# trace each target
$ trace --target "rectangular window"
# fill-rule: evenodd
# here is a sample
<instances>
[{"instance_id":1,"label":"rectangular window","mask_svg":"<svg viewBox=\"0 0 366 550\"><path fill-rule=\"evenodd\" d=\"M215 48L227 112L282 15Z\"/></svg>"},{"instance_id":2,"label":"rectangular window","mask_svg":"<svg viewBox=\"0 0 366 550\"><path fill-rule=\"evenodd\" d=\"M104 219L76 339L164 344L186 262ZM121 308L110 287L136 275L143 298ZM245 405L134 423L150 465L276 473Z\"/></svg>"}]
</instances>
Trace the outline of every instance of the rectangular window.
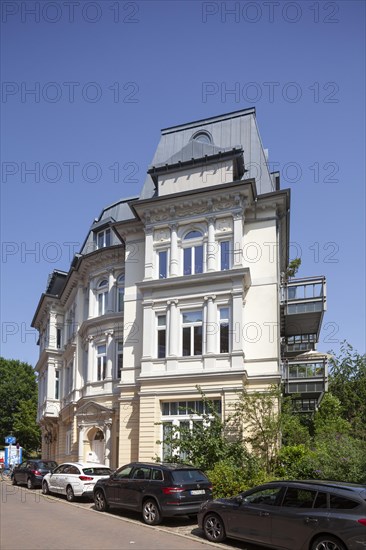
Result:
<instances>
[{"instance_id":1,"label":"rectangular window","mask_svg":"<svg viewBox=\"0 0 366 550\"><path fill-rule=\"evenodd\" d=\"M229 353L229 308L224 307L219 309L220 317L220 353Z\"/></svg>"},{"instance_id":2,"label":"rectangular window","mask_svg":"<svg viewBox=\"0 0 366 550\"><path fill-rule=\"evenodd\" d=\"M60 349L62 344L61 341L61 339L62 333L60 328L57 328L56 331L56 343L57 349Z\"/></svg>"},{"instance_id":3,"label":"rectangular window","mask_svg":"<svg viewBox=\"0 0 366 550\"><path fill-rule=\"evenodd\" d=\"M101 316L105 314L106 312L107 303L108 297L108 292L106 291L104 292L100 292L98 295L98 316Z\"/></svg>"},{"instance_id":4,"label":"rectangular window","mask_svg":"<svg viewBox=\"0 0 366 550\"><path fill-rule=\"evenodd\" d=\"M157 320L158 325L157 328L157 352L158 358L165 358L166 356L166 315L158 315Z\"/></svg>"},{"instance_id":5,"label":"rectangular window","mask_svg":"<svg viewBox=\"0 0 366 550\"><path fill-rule=\"evenodd\" d=\"M184 275L188 275L196 273L203 273L203 247L204 246L201 245L188 248L184 248L183 253L184 270L183 271Z\"/></svg>"},{"instance_id":6,"label":"rectangular window","mask_svg":"<svg viewBox=\"0 0 366 550\"><path fill-rule=\"evenodd\" d=\"M73 383L73 362L71 362L67 365L66 369L65 384L65 396L69 394L71 392Z\"/></svg>"},{"instance_id":7,"label":"rectangular window","mask_svg":"<svg viewBox=\"0 0 366 550\"><path fill-rule=\"evenodd\" d=\"M97 380L100 381L105 379L106 375L106 364L107 360L106 353L106 345L101 345L97 346Z\"/></svg>"},{"instance_id":8,"label":"rectangular window","mask_svg":"<svg viewBox=\"0 0 366 550\"><path fill-rule=\"evenodd\" d=\"M230 241L221 241L220 244L220 269L223 270L228 270L231 268L230 251Z\"/></svg>"},{"instance_id":9,"label":"rectangular window","mask_svg":"<svg viewBox=\"0 0 366 550\"><path fill-rule=\"evenodd\" d=\"M60 372L59 370L55 370L55 399L59 399L60 397L59 393L60 385Z\"/></svg>"},{"instance_id":10,"label":"rectangular window","mask_svg":"<svg viewBox=\"0 0 366 550\"><path fill-rule=\"evenodd\" d=\"M111 229L107 229L98 233L97 234L96 240L97 248L100 249L105 247L109 247L111 244Z\"/></svg>"},{"instance_id":11,"label":"rectangular window","mask_svg":"<svg viewBox=\"0 0 366 550\"><path fill-rule=\"evenodd\" d=\"M185 356L202 355L202 311L198 310L194 311L184 312L182 318L182 355Z\"/></svg>"},{"instance_id":12,"label":"rectangular window","mask_svg":"<svg viewBox=\"0 0 366 550\"><path fill-rule=\"evenodd\" d=\"M162 449L163 460L171 458L173 450L171 445L172 435L182 441L185 435L192 430L202 430L203 422L202 414L207 414L209 419L212 418L212 408L221 415L221 399L213 399L210 406L202 401L190 401L162 402L162 441L163 442ZM174 448L174 454L180 461L188 459L186 455L181 448ZM177 433L173 433L175 428Z\"/></svg>"},{"instance_id":13,"label":"rectangular window","mask_svg":"<svg viewBox=\"0 0 366 550\"><path fill-rule=\"evenodd\" d=\"M119 378L120 380L122 371L123 365L123 341L121 340L119 341L117 341L117 369L116 376L118 380Z\"/></svg>"},{"instance_id":14,"label":"rectangular window","mask_svg":"<svg viewBox=\"0 0 366 550\"><path fill-rule=\"evenodd\" d=\"M163 279L167 278L167 251L162 251L158 253L159 269L159 279Z\"/></svg>"},{"instance_id":15,"label":"rectangular window","mask_svg":"<svg viewBox=\"0 0 366 550\"><path fill-rule=\"evenodd\" d=\"M72 438L72 434L71 430L68 430L66 433L65 449L65 453L66 455L70 455L71 453L72 445L72 441L71 436Z\"/></svg>"}]
</instances>

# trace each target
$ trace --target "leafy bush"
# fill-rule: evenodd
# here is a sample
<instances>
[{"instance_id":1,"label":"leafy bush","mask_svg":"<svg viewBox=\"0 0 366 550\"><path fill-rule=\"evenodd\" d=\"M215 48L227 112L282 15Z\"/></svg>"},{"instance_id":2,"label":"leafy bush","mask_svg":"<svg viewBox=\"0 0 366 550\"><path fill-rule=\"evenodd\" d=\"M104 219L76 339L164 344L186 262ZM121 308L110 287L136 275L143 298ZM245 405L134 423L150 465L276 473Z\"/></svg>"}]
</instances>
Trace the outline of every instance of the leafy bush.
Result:
<instances>
[{"instance_id":1,"label":"leafy bush","mask_svg":"<svg viewBox=\"0 0 366 550\"><path fill-rule=\"evenodd\" d=\"M213 485L214 498L224 498L234 496L250 488L273 479L273 477L267 475L265 471L258 468L258 464L253 459L246 467L236 465L230 460L224 460L216 463L212 469L206 472Z\"/></svg>"}]
</instances>

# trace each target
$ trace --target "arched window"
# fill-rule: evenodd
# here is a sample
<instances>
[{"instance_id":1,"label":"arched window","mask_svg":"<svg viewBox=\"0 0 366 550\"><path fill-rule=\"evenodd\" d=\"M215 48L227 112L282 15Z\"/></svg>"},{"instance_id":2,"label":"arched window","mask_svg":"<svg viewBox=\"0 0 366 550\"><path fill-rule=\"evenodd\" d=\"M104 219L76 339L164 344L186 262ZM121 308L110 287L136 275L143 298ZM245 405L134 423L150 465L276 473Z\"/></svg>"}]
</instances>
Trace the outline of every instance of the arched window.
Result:
<instances>
[{"instance_id":1,"label":"arched window","mask_svg":"<svg viewBox=\"0 0 366 550\"><path fill-rule=\"evenodd\" d=\"M117 282L117 311L119 312L123 312L124 308L124 304L125 284L125 276L122 274L118 277Z\"/></svg>"},{"instance_id":2,"label":"arched window","mask_svg":"<svg viewBox=\"0 0 366 550\"><path fill-rule=\"evenodd\" d=\"M98 305L98 315L100 316L105 314L107 309L108 295L108 281L107 279L103 279L98 285L97 293Z\"/></svg>"},{"instance_id":3,"label":"arched window","mask_svg":"<svg viewBox=\"0 0 366 550\"><path fill-rule=\"evenodd\" d=\"M192 139L201 143L210 144L212 143L212 135L205 131L200 131L198 132L192 136Z\"/></svg>"},{"instance_id":4,"label":"arched window","mask_svg":"<svg viewBox=\"0 0 366 550\"><path fill-rule=\"evenodd\" d=\"M191 230L184 236L183 241L183 274L188 275L203 272L203 245L202 243L203 235L200 231L196 230Z\"/></svg>"}]
</instances>

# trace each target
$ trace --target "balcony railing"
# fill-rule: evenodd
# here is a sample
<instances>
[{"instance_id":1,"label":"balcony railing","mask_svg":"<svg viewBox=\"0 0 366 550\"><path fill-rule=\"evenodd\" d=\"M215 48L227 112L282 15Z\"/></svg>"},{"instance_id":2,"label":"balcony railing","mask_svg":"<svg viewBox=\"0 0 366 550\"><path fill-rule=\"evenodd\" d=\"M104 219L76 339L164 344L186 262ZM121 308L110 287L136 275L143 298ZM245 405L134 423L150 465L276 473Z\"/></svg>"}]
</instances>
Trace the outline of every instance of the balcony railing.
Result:
<instances>
[{"instance_id":1,"label":"balcony railing","mask_svg":"<svg viewBox=\"0 0 366 550\"><path fill-rule=\"evenodd\" d=\"M317 341L324 312L326 308L326 290L325 277L322 276L289 280L282 288L282 307L284 319L283 334L285 337L305 334L315 334Z\"/></svg>"},{"instance_id":2,"label":"balcony railing","mask_svg":"<svg viewBox=\"0 0 366 550\"><path fill-rule=\"evenodd\" d=\"M327 389L328 367L328 361L327 356L317 352L311 352L307 358L305 353L304 357L300 356L293 360L285 361L283 365L283 379L285 386L285 394L294 396L298 403L304 401L313 403L314 400L319 403L324 393ZM317 355L313 359L311 355Z\"/></svg>"}]
</instances>

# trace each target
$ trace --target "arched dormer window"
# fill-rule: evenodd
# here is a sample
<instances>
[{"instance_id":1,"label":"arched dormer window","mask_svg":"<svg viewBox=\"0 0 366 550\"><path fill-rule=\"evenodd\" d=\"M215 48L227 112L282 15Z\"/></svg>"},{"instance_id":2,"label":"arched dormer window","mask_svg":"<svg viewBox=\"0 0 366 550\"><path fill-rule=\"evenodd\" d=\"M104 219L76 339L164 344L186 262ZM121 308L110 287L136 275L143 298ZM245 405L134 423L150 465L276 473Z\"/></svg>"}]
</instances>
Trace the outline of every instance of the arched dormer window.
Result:
<instances>
[{"instance_id":1,"label":"arched dormer window","mask_svg":"<svg viewBox=\"0 0 366 550\"><path fill-rule=\"evenodd\" d=\"M121 274L117 279L117 311L121 313L124 309L124 305L125 285L125 278L124 274Z\"/></svg>"},{"instance_id":2,"label":"arched dormer window","mask_svg":"<svg viewBox=\"0 0 366 550\"><path fill-rule=\"evenodd\" d=\"M206 144L212 144L212 137L210 133L206 131L199 131L192 136L192 140L198 141L198 142Z\"/></svg>"},{"instance_id":3,"label":"arched dormer window","mask_svg":"<svg viewBox=\"0 0 366 550\"><path fill-rule=\"evenodd\" d=\"M196 230L190 230L183 238L182 244L183 248L183 274L186 275L194 274L203 272L203 235L200 231Z\"/></svg>"},{"instance_id":4,"label":"arched dormer window","mask_svg":"<svg viewBox=\"0 0 366 550\"><path fill-rule=\"evenodd\" d=\"M98 312L98 316L104 315L106 313L108 300L108 281L107 279L103 279L98 285L97 290Z\"/></svg>"}]
</instances>

